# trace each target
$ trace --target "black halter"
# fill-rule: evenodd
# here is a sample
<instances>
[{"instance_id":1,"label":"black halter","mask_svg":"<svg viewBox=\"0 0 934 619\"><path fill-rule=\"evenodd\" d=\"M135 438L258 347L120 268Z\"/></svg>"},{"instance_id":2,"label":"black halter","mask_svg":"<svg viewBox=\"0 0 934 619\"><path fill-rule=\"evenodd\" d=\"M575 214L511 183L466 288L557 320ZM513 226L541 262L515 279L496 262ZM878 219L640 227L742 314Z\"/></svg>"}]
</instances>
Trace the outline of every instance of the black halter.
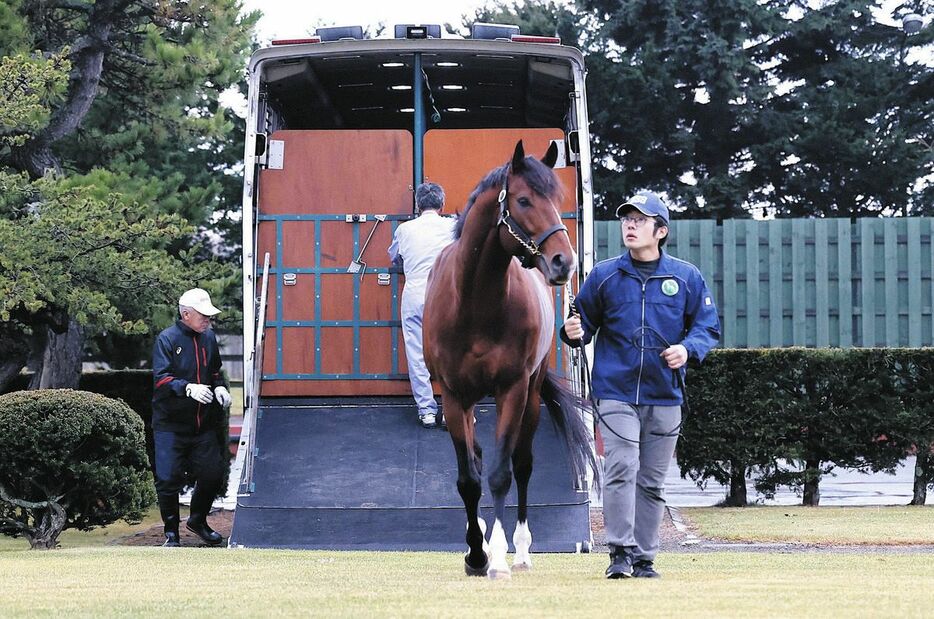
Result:
<instances>
[{"instance_id":1,"label":"black halter","mask_svg":"<svg viewBox=\"0 0 934 619\"><path fill-rule=\"evenodd\" d=\"M543 255L540 248L549 237L558 232L567 230L566 226L559 223L545 230L533 239L511 215L507 207L508 183L508 167L503 178L503 185L498 197L500 212L498 226L504 225L511 236L515 238L525 251L519 258L522 266L528 269L535 268L534 259Z\"/></svg>"}]
</instances>

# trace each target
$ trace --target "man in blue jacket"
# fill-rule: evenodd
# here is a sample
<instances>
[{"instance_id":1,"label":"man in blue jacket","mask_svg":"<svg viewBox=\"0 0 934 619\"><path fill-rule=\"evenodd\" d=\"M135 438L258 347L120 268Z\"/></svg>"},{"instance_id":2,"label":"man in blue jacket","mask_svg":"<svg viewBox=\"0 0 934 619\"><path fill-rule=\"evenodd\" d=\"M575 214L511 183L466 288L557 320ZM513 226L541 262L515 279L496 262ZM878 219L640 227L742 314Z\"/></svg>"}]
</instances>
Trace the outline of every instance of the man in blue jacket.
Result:
<instances>
[{"instance_id":1,"label":"man in blue jacket","mask_svg":"<svg viewBox=\"0 0 934 619\"><path fill-rule=\"evenodd\" d=\"M220 409L229 407L231 398L221 371L221 360L215 336L211 326L211 317L221 312L212 303L207 292L199 288L186 291L180 298L178 308L180 319L157 336L153 350L153 373L154 385L152 422L155 448L156 490L166 538L164 546L179 547L179 494L188 478L195 481L186 527L209 545L219 545L223 538L207 524L206 517L223 481L225 463L217 436L217 430L224 417Z\"/></svg>"},{"instance_id":2,"label":"man in blue jacket","mask_svg":"<svg viewBox=\"0 0 934 619\"><path fill-rule=\"evenodd\" d=\"M585 281L575 302L577 313L564 322L561 339L575 347L596 337L592 389L598 405L598 423L604 443L604 518L611 560L606 572L607 578L658 577L653 565L659 546L659 530L665 507L664 480L674 453L681 422L684 368L689 356L701 361L720 338L719 318L710 291L697 267L661 251L669 231L669 210L655 193L641 191L617 209L627 253L598 263Z\"/></svg>"}]
</instances>

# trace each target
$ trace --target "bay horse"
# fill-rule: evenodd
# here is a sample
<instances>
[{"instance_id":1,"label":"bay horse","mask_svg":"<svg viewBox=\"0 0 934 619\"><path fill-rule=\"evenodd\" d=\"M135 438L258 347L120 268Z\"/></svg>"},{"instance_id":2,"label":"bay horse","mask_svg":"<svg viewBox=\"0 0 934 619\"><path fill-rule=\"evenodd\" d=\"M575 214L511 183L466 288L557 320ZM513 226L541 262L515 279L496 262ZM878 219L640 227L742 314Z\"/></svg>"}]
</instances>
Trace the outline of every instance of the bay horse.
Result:
<instances>
[{"instance_id":1,"label":"bay horse","mask_svg":"<svg viewBox=\"0 0 934 619\"><path fill-rule=\"evenodd\" d=\"M489 172L474 189L456 223L455 239L436 259L429 278L423 318L424 356L431 375L441 384L443 415L456 452L458 471L457 486L467 514L465 570L468 575L508 578L512 575L506 560L508 545L503 528L506 496L514 473L517 486L518 520L513 537L515 570L531 569L531 534L527 520L527 490L532 468L532 442L538 425L542 400L568 448L574 475L582 479L588 462L596 472L589 434L580 414L583 401L568 390L547 367L556 323L552 286L564 285L576 269L576 255L560 215L561 187L553 168L558 153L554 142L541 161L525 156L522 141L518 141L510 162ZM488 546L485 540L486 524L479 516L482 450L475 440L473 407L491 393L496 399L495 451L487 480L494 499L494 521Z\"/></svg>"}]
</instances>

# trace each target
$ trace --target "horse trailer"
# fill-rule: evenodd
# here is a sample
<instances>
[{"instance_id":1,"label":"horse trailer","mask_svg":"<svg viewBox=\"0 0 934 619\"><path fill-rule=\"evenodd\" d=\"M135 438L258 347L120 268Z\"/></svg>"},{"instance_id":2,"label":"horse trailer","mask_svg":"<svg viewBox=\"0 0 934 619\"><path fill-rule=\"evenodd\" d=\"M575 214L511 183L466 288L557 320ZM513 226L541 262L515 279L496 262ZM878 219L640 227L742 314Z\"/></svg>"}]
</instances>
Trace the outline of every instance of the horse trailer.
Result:
<instances>
[{"instance_id":1,"label":"horse trailer","mask_svg":"<svg viewBox=\"0 0 934 619\"><path fill-rule=\"evenodd\" d=\"M394 38L367 39L360 27L318 29L314 38L276 42L254 53L250 61L242 215L243 236L244 424L229 497L237 496L232 546L441 549L462 547L463 525L459 497L438 491L446 475L453 489L454 457L447 434L418 428L407 375L400 317L402 270L391 265L387 252L395 227L414 216L414 189L424 180L440 184L446 192L445 215L460 211L477 182L491 169L508 162L519 139L528 153L540 156L554 143L559 149L556 171L566 192L560 211L579 258L573 290L593 263L592 183L583 55L554 38L522 36L515 26L475 24L469 38L441 38L439 26L397 25ZM565 551L589 547L587 491L569 481L566 463L558 462L542 483L568 485L561 496L536 508L553 515L571 497L574 508L556 519L554 538L539 530L534 549ZM382 514L406 524L422 518L399 508L425 510L424 524L410 537L372 541L365 532L397 527L379 520ZM567 375L576 375L567 349L557 339L552 346L552 366ZM556 288L556 324L560 324L568 288ZM478 428L495 412L480 406Z\"/></svg>"}]
</instances>

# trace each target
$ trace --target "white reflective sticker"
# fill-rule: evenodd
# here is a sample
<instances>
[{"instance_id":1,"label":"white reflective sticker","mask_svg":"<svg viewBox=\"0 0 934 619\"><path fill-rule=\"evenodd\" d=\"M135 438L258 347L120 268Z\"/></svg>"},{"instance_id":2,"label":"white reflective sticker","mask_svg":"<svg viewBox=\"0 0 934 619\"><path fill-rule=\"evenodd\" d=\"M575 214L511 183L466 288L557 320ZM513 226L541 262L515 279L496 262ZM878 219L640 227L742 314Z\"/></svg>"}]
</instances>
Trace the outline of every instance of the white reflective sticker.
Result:
<instances>
[{"instance_id":1,"label":"white reflective sticker","mask_svg":"<svg viewBox=\"0 0 934 619\"><path fill-rule=\"evenodd\" d=\"M712 304L711 298L709 297L705 297L705 305L709 305L708 306Z\"/></svg>"}]
</instances>

